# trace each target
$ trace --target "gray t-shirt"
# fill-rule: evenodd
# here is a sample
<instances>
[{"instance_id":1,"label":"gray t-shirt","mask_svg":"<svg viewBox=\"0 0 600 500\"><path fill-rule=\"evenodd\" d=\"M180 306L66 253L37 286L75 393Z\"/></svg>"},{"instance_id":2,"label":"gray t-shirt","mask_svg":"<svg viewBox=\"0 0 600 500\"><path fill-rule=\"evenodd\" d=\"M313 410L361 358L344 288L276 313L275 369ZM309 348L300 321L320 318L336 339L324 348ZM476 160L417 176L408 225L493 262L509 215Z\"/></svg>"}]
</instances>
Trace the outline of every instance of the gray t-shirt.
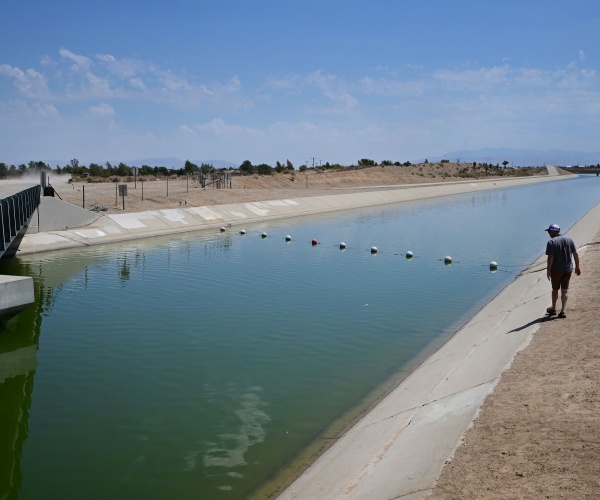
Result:
<instances>
[{"instance_id":1,"label":"gray t-shirt","mask_svg":"<svg viewBox=\"0 0 600 500\"><path fill-rule=\"evenodd\" d=\"M551 269L551 272L573 272L574 269L572 259L572 255L576 250L575 244L571 238L565 236L559 235L548 241L546 249L546 255L553 255L554 257Z\"/></svg>"}]
</instances>

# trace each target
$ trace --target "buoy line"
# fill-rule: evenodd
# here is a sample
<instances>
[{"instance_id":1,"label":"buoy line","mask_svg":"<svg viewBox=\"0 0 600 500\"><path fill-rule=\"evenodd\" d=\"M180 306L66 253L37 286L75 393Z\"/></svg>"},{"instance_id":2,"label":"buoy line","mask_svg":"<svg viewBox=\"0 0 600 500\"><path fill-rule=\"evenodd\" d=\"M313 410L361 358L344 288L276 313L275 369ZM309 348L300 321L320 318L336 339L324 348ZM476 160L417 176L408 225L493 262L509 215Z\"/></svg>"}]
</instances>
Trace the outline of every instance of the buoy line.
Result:
<instances>
[{"instance_id":1,"label":"buoy line","mask_svg":"<svg viewBox=\"0 0 600 500\"><path fill-rule=\"evenodd\" d=\"M503 264L502 267L507 269L499 269L499 265L496 261L492 261L487 264L477 264L481 267L488 267L493 273L498 271L507 273L511 272L510 269L519 268L523 269L518 275L533 272L538 272L544 269L535 270L534 267L538 266L545 266L545 262L540 263L528 266L519 264ZM381 252L377 246L372 246L368 250L372 255L397 256L401 253L397 251L390 254ZM456 264L462 264L462 261L455 261L451 256L447 255L446 257L434 259L443 262L447 265ZM344 241L333 245L340 250L357 250L357 247L348 246ZM415 254L411 251L406 251L404 254L406 260L423 259L423 257ZM315 238L311 239L312 247L323 244ZM288 234L281 238L288 243L292 241L292 237ZM583 245L578 249L582 249L589 245L593 245L600 244L600 242L591 242ZM268 237L268 232L261 232L259 236L263 239ZM242 228L239 232L240 235L245 235L246 231ZM218 229L223 233L226 229L223 226Z\"/></svg>"}]
</instances>

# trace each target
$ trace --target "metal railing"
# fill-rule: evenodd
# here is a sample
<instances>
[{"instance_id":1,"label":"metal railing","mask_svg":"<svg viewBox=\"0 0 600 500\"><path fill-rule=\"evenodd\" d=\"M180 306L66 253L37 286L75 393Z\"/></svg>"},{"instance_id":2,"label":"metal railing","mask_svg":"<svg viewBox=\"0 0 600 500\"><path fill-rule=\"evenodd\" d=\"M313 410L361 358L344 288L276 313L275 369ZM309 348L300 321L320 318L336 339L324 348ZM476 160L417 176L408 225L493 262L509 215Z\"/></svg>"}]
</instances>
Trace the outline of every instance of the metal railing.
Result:
<instances>
[{"instance_id":1,"label":"metal railing","mask_svg":"<svg viewBox=\"0 0 600 500\"><path fill-rule=\"evenodd\" d=\"M0 199L0 259L28 222L38 206L40 202L41 186L37 185L5 198Z\"/></svg>"}]
</instances>

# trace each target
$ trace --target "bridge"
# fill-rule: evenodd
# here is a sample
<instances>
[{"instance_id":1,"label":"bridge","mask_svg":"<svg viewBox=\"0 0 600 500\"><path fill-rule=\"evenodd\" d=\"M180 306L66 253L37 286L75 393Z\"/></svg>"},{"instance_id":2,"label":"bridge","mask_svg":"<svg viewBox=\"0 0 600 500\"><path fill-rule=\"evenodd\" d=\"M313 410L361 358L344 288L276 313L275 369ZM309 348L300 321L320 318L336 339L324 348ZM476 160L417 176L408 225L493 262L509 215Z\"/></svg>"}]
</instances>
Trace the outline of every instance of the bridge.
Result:
<instances>
[{"instance_id":1,"label":"bridge","mask_svg":"<svg viewBox=\"0 0 600 500\"><path fill-rule=\"evenodd\" d=\"M21 184L5 184L0 187L0 258L7 256L14 255L14 244L18 242L40 202L41 189L41 185Z\"/></svg>"},{"instance_id":2,"label":"bridge","mask_svg":"<svg viewBox=\"0 0 600 500\"><path fill-rule=\"evenodd\" d=\"M0 258L14 255L33 214L40 203L41 185L7 183L0 186ZM8 276L0 275L0 321L10 318L34 303L34 293L32 277Z\"/></svg>"}]
</instances>

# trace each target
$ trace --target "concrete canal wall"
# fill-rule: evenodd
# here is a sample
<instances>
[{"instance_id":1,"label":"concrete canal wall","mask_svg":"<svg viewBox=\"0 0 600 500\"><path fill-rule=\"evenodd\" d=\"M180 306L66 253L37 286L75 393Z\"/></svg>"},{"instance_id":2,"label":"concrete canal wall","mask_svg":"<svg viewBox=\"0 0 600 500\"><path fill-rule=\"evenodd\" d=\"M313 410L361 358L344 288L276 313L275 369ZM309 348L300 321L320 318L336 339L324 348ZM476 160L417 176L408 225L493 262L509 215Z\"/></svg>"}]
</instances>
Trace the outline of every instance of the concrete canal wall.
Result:
<instances>
[{"instance_id":1,"label":"concrete canal wall","mask_svg":"<svg viewBox=\"0 0 600 500\"><path fill-rule=\"evenodd\" d=\"M53 197L45 196L40 199L40 205L34 213L32 217L27 230L27 234L33 234L43 232L66 230L70 228L85 226L93 223L101 217L98 213L90 211L62 201Z\"/></svg>"},{"instance_id":2,"label":"concrete canal wall","mask_svg":"<svg viewBox=\"0 0 600 500\"><path fill-rule=\"evenodd\" d=\"M31 277L24 277L0 275L0 320L5 320L17 314L35 302L33 280Z\"/></svg>"}]
</instances>

